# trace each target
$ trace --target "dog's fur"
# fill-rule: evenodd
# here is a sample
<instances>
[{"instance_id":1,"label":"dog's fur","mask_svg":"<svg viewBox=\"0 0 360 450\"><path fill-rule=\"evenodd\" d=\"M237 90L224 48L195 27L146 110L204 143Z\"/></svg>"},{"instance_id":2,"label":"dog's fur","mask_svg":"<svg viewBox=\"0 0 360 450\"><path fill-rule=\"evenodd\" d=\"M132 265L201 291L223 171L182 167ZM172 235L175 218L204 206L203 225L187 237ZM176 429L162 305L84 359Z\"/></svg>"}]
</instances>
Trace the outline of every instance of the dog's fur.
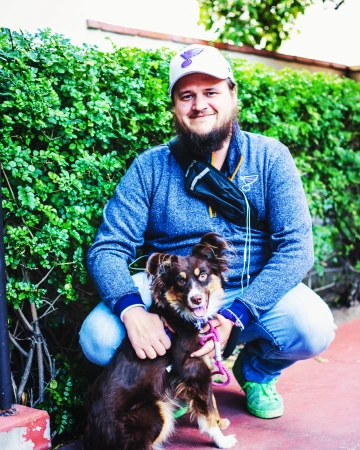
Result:
<instances>
[{"instance_id":1,"label":"dog's fur","mask_svg":"<svg viewBox=\"0 0 360 450\"><path fill-rule=\"evenodd\" d=\"M200 318L206 320L214 315L222 305L224 292L222 288L223 274L227 269L226 252L228 248L226 242L214 233L208 233L193 247L191 255L187 257L157 253L152 255L147 264L147 271L152 277L152 287L153 301L150 311L157 314L165 320L172 332L171 348L165 354L154 359L138 359L128 338L125 338L111 362L92 387L88 395L88 418L84 440L85 450L159 450L174 428L173 414L175 409L188 401L191 414L197 417L200 430L207 432L217 446L221 448L231 448L237 443L235 435L224 436L220 429L225 429L229 424L228 419L220 419L212 392L210 363L206 359L189 356L200 348L198 329L194 326Z\"/></svg>"}]
</instances>

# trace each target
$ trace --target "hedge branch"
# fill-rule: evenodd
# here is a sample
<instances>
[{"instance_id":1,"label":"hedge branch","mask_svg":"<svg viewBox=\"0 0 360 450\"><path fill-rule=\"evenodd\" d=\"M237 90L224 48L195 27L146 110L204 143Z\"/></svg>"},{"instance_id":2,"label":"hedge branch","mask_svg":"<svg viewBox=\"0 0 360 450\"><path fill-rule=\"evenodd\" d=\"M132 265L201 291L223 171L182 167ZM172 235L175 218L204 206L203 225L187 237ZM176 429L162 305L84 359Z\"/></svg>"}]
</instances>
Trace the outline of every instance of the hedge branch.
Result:
<instances>
[{"instance_id":1,"label":"hedge branch","mask_svg":"<svg viewBox=\"0 0 360 450\"><path fill-rule=\"evenodd\" d=\"M48 368L50 375L51 379L53 379L55 375L55 370L54 361L51 356L49 351L48 348L47 344L45 340L43 340L43 349L46 356L48 360Z\"/></svg>"},{"instance_id":2,"label":"hedge branch","mask_svg":"<svg viewBox=\"0 0 360 450\"><path fill-rule=\"evenodd\" d=\"M11 184L10 184L5 171L3 166L1 163L1 170L3 174L5 180L10 192L12 197L15 202L17 202L16 198L12 189Z\"/></svg>"},{"instance_id":3,"label":"hedge branch","mask_svg":"<svg viewBox=\"0 0 360 450\"><path fill-rule=\"evenodd\" d=\"M33 327L26 318L24 314L20 308L19 309L15 309L16 313L19 315L25 326L32 335L34 333L34 329Z\"/></svg>"},{"instance_id":4,"label":"hedge branch","mask_svg":"<svg viewBox=\"0 0 360 450\"><path fill-rule=\"evenodd\" d=\"M19 386L16 397L17 397L17 401L20 402L21 400L22 395L24 391L25 386L29 377L30 372L32 363L35 344L33 339L31 339L30 347L27 358L23 375L22 376Z\"/></svg>"},{"instance_id":5,"label":"hedge branch","mask_svg":"<svg viewBox=\"0 0 360 450\"><path fill-rule=\"evenodd\" d=\"M17 399L17 388L15 380L12 371L11 373L11 379L13 391L14 398Z\"/></svg>"},{"instance_id":6,"label":"hedge branch","mask_svg":"<svg viewBox=\"0 0 360 450\"><path fill-rule=\"evenodd\" d=\"M10 192L13 199L16 204L18 204L17 200L12 189L8 179L6 175L6 173L3 167L3 165L1 165L1 169L3 173L5 180ZM34 238L34 237L29 227L22 216L21 215L21 219L23 223L28 230L31 237Z\"/></svg>"},{"instance_id":7,"label":"hedge branch","mask_svg":"<svg viewBox=\"0 0 360 450\"><path fill-rule=\"evenodd\" d=\"M39 326L37 312L36 307L34 303L30 303L30 307L33 321L34 325L35 331L34 335L36 340L37 353L38 367L39 378L38 382L39 388L39 397L41 403L44 399L44 386L45 388L44 379L44 370L43 355L42 346L43 340L41 331Z\"/></svg>"},{"instance_id":8,"label":"hedge branch","mask_svg":"<svg viewBox=\"0 0 360 450\"><path fill-rule=\"evenodd\" d=\"M56 267L54 266L53 266L42 279L39 283L37 283L36 287L38 288L48 277L54 269Z\"/></svg>"},{"instance_id":9,"label":"hedge branch","mask_svg":"<svg viewBox=\"0 0 360 450\"><path fill-rule=\"evenodd\" d=\"M335 10L338 10L340 7L345 1L346 0L342 0L335 6Z\"/></svg>"},{"instance_id":10,"label":"hedge branch","mask_svg":"<svg viewBox=\"0 0 360 450\"><path fill-rule=\"evenodd\" d=\"M26 357L28 357L28 352L27 352L20 346L16 340L16 339L9 331L9 338L10 340L13 344L20 352L21 353Z\"/></svg>"},{"instance_id":11,"label":"hedge branch","mask_svg":"<svg viewBox=\"0 0 360 450\"><path fill-rule=\"evenodd\" d=\"M47 303L49 306L47 309L38 319L39 320L52 312L56 311L58 309L54 308L54 306L55 304L62 295L63 294L59 294L52 303L44 299L43 298L43 302Z\"/></svg>"}]
</instances>

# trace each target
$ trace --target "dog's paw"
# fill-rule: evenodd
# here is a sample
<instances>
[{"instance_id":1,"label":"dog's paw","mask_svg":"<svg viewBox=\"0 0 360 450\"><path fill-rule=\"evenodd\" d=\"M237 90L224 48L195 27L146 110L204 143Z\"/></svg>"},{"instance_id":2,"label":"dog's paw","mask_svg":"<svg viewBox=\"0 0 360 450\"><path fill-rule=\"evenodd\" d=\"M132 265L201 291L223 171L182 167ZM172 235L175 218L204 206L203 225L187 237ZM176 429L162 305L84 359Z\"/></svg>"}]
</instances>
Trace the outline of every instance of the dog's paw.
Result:
<instances>
[{"instance_id":1,"label":"dog's paw","mask_svg":"<svg viewBox=\"0 0 360 450\"><path fill-rule=\"evenodd\" d=\"M233 448L236 444L238 442L236 438L236 435L233 434L233 435L224 436L216 442L217 446L220 448Z\"/></svg>"},{"instance_id":2,"label":"dog's paw","mask_svg":"<svg viewBox=\"0 0 360 450\"><path fill-rule=\"evenodd\" d=\"M230 420L226 418L220 418L218 422L218 425L221 430L224 430L228 428L230 424Z\"/></svg>"}]
</instances>

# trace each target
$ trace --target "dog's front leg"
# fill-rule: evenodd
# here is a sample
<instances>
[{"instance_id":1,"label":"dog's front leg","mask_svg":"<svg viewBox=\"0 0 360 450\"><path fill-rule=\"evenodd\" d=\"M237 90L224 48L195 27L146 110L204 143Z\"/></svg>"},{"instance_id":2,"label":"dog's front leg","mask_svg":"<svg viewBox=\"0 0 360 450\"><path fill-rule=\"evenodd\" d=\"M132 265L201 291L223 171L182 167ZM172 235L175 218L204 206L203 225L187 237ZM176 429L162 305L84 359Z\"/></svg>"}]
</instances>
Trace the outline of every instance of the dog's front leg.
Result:
<instances>
[{"instance_id":1,"label":"dog's front leg","mask_svg":"<svg viewBox=\"0 0 360 450\"><path fill-rule=\"evenodd\" d=\"M217 405L214 394L212 394L212 398L215 410L215 412L217 423L220 429L220 430L224 430L228 428L230 424L230 420L226 418L221 418L221 417L218 410Z\"/></svg>"},{"instance_id":2,"label":"dog's front leg","mask_svg":"<svg viewBox=\"0 0 360 450\"><path fill-rule=\"evenodd\" d=\"M205 393L205 395L201 395L201 392L197 392L190 402L190 408L197 417L200 431L207 433L216 445L220 448L233 448L237 442L236 435L232 435L224 436L218 424L218 416L216 407L213 401L213 395L210 388L210 392Z\"/></svg>"},{"instance_id":3,"label":"dog's front leg","mask_svg":"<svg viewBox=\"0 0 360 450\"><path fill-rule=\"evenodd\" d=\"M224 436L217 423L215 414L208 416L198 415L198 421L199 427L201 432L206 432L217 446L217 447L222 448L232 448L236 445L237 441L235 434Z\"/></svg>"},{"instance_id":4,"label":"dog's front leg","mask_svg":"<svg viewBox=\"0 0 360 450\"><path fill-rule=\"evenodd\" d=\"M221 418L221 417L218 410L216 400L214 394L212 394L212 399L215 411L216 417L217 422L221 430L224 430L228 428L230 424L230 421L226 418ZM208 355L203 355L203 359L209 370L212 370L212 364Z\"/></svg>"}]
</instances>

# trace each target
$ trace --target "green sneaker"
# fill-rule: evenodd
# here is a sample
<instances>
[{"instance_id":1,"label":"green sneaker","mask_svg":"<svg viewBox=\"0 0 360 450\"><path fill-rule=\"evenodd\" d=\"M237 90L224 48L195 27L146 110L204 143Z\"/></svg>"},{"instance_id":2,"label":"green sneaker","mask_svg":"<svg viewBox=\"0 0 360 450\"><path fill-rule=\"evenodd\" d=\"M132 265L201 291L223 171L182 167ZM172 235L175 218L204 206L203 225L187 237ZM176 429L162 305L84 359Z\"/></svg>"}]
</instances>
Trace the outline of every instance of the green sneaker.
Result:
<instances>
[{"instance_id":1,"label":"green sneaker","mask_svg":"<svg viewBox=\"0 0 360 450\"><path fill-rule=\"evenodd\" d=\"M249 412L257 417L266 419L279 417L283 415L284 409L282 397L277 393L275 385L278 380L277 377L268 383L259 383L247 381L243 375L241 365L241 353L235 362L232 370L235 378L246 395L246 405Z\"/></svg>"},{"instance_id":2,"label":"green sneaker","mask_svg":"<svg viewBox=\"0 0 360 450\"><path fill-rule=\"evenodd\" d=\"M180 417L184 415L188 412L189 408L189 406L188 404L184 405L186 406L180 407L174 411L173 416L174 419L178 419Z\"/></svg>"}]
</instances>

